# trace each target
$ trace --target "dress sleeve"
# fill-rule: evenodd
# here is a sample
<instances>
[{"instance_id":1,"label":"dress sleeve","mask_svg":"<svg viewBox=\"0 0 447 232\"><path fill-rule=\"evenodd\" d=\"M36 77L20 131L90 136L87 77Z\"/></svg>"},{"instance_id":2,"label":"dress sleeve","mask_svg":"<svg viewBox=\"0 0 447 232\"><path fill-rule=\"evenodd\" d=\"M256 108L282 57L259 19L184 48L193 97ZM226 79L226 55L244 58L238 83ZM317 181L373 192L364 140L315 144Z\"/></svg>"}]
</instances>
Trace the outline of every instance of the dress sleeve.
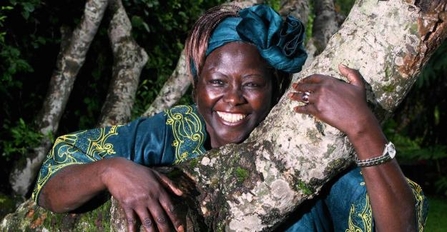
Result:
<instances>
[{"instance_id":1,"label":"dress sleeve","mask_svg":"<svg viewBox=\"0 0 447 232\"><path fill-rule=\"evenodd\" d=\"M370 201L366 189L363 177L359 168L355 168L337 179L331 187L329 193L325 199L325 203L332 218L334 229L336 231L375 231L374 223ZM411 180L407 179L414 196L416 204L415 208L417 215L418 231L423 231L428 211L428 202L422 191L421 187Z\"/></svg>"},{"instance_id":2,"label":"dress sleeve","mask_svg":"<svg viewBox=\"0 0 447 232\"><path fill-rule=\"evenodd\" d=\"M150 165L154 165L161 164L162 160L168 163L171 157L163 157L163 154L171 154L165 151L165 135L166 131L163 125L165 125L163 114L149 118L141 118L124 125L120 125L81 131L76 132L58 137L46 157L39 172L38 177L32 196L33 199L37 202L41 189L47 182L52 177L59 171L65 167L76 164L82 164L94 162L105 158L116 157L123 157L141 164ZM155 129L154 125L159 125Z\"/></svg>"},{"instance_id":3,"label":"dress sleeve","mask_svg":"<svg viewBox=\"0 0 447 232\"><path fill-rule=\"evenodd\" d=\"M120 125L81 131L61 136L56 139L52 148L45 159L41 167L32 197L36 202L41 190L47 181L63 168L69 165L91 163L105 158L116 157L123 157L143 165L148 166L171 165L199 155L205 152L203 144L206 139L205 127L202 119L197 113L195 107L189 106L178 106L148 118L141 118L124 125Z\"/></svg>"}]
</instances>

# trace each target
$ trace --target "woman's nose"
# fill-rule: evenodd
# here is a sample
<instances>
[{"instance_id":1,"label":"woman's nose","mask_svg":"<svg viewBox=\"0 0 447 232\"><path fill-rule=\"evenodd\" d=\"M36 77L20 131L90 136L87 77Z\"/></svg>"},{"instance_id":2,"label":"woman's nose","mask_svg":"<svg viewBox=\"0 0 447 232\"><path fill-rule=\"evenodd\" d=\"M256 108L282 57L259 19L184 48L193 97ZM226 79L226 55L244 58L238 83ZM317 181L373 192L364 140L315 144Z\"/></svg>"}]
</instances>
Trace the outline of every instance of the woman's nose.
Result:
<instances>
[{"instance_id":1,"label":"woman's nose","mask_svg":"<svg viewBox=\"0 0 447 232\"><path fill-rule=\"evenodd\" d=\"M242 91L240 87L229 87L226 92L224 96L224 101L229 104L233 105L237 105L241 104L245 102Z\"/></svg>"}]
</instances>

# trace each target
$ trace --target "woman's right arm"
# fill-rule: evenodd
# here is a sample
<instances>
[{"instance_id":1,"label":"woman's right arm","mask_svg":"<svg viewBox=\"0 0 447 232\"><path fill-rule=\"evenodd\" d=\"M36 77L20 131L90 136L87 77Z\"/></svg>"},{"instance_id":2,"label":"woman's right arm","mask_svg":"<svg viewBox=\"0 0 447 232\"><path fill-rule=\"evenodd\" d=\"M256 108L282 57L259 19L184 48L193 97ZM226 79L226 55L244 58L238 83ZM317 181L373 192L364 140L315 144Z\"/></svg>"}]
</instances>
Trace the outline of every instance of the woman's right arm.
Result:
<instances>
[{"instance_id":1,"label":"woman's right arm","mask_svg":"<svg viewBox=\"0 0 447 232\"><path fill-rule=\"evenodd\" d=\"M165 155L166 134L161 125L165 124L165 119L162 115L152 117L148 119L136 120L126 125L101 128L77 132L58 137L41 168L33 195L33 199L40 205L55 212L70 212L82 206L99 194L107 191L118 201L125 212L129 222L136 222L136 218L140 218L142 225L149 229L156 227L160 230L168 228L170 220L177 229L181 224L174 214L172 203L167 192L172 192L177 195L182 194L169 179L146 166L169 164L173 162L171 155ZM128 223L131 227L137 225L134 223Z\"/></svg>"},{"instance_id":2,"label":"woman's right arm","mask_svg":"<svg viewBox=\"0 0 447 232\"><path fill-rule=\"evenodd\" d=\"M177 195L183 194L168 178L151 169L135 163L124 158L116 157L114 158L109 158L86 164L77 164L68 166L62 169L49 180L42 189L38 201L41 206L55 212L69 212L81 206L104 190L108 190L112 196L116 198L125 212L128 221L129 231L134 231L137 218L141 221L143 226L149 230L157 228L161 231L169 231L170 225L169 221L178 231L182 231L182 222L175 214L174 207L166 190L166 188Z\"/></svg>"},{"instance_id":3,"label":"woman's right arm","mask_svg":"<svg viewBox=\"0 0 447 232\"><path fill-rule=\"evenodd\" d=\"M143 226L149 230L156 228L161 231L170 231L171 224L179 231L183 230L182 222L175 214L174 207L167 192L166 188L175 194L180 196L183 193L166 177L149 168L140 165L121 157L109 158L86 164L77 164L68 166L62 169L49 180L42 189L38 201L41 206L55 212L68 212L78 208L103 191L108 190L113 197L118 201L125 212L129 227L129 231L135 231L136 221L140 220Z\"/></svg>"},{"instance_id":4,"label":"woman's right arm","mask_svg":"<svg viewBox=\"0 0 447 232\"><path fill-rule=\"evenodd\" d=\"M60 213L72 211L78 208L98 194L106 190L106 187L101 180L100 175L107 166L107 163L113 162L114 157L110 159L106 159L91 163L83 164L75 164L63 168L50 179L47 182L42 188L38 197L37 202L39 205L54 212Z\"/></svg>"}]
</instances>

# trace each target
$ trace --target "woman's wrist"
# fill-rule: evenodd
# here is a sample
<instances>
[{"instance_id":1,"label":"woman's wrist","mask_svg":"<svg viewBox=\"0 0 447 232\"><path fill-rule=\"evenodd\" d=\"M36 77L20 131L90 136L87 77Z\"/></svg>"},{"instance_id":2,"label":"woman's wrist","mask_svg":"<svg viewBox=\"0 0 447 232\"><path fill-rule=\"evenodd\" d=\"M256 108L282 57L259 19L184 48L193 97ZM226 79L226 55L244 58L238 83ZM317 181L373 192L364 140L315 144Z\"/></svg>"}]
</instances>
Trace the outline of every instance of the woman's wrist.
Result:
<instances>
[{"instance_id":1,"label":"woman's wrist","mask_svg":"<svg viewBox=\"0 0 447 232\"><path fill-rule=\"evenodd\" d=\"M379 156L374 157L365 159L360 159L356 156L356 163L358 167L367 167L374 166L389 162L389 161L393 160L396 154L395 146L392 142L388 142L385 146L383 151L381 155Z\"/></svg>"},{"instance_id":2,"label":"woman's wrist","mask_svg":"<svg viewBox=\"0 0 447 232\"><path fill-rule=\"evenodd\" d=\"M101 162L101 164L98 168L98 174L100 177L100 181L104 186L107 190L110 180L113 179L113 175L116 170L115 169L118 162L123 162L120 160L125 159L121 157L111 157L113 158L109 158L98 161L98 163Z\"/></svg>"},{"instance_id":3,"label":"woman's wrist","mask_svg":"<svg viewBox=\"0 0 447 232\"><path fill-rule=\"evenodd\" d=\"M357 154L356 155L356 161L367 161L365 162L360 162L360 167L365 165L370 166L373 164L379 163L383 161L380 157L383 155L387 144L389 143L384 135L380 125L377 120L368 120L368 122L355 129L355 126L353 127L355 132L351 132L350 134L347 134L349 140L353 145Z\"/></svg>"}]
</instances>

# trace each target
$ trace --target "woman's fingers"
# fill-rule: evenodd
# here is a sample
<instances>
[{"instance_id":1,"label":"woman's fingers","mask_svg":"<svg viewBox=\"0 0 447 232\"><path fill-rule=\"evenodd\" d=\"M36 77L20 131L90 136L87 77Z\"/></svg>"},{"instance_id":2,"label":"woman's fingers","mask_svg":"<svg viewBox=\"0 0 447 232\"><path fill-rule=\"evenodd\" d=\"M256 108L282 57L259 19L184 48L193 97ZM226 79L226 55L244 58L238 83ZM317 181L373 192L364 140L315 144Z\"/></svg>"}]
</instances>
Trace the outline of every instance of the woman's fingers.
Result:
<instances>
[{"instance_id":1,"label":"woman's fingers","mask_svg":"<svg viewBox=\"0 0 447 232\"><path fill-rule=\"evenodd\" d=\"M156 204L152 205L149 209L152 216L153 221L151 221L152 225L157 225L156 226L157 229L158 227L158 231L171 231L171 225L169 221L167 220L166 216L167 212L165 212L161 205L157 202ZM146 228L147 228L143 221L142 220L142 225ZM153 226L151 227L148 228L150 229L154 228ZM151 226L151 224L148 223L148 226Z\"/></svg>"},{"instance_id":2,"label":"woman's fingers","mask_svg":"<svg viewBox=\"0 0 447 232\"><path fill-rule=\"evenodd\" d=\"M310 104L304 104L306 105L298 106L294 107L294 111L298 113L305 114L314 115L316 110L314 105Z\"/></svg>"},{"instance_id":3,"label":"woman's fingers","mask_svg":"<svg viewBox=\"0 0 447 232\"><path fill-rule=\"evenodd\" d=\"M127 225L128 229L129 232L133 232L136 231L136 227L137 221L135 217L133 209L129 208L123 208L124 212L126 216Z\"/></svg>"},{"instance_id":4,"label":"woman's fingers","mask_svg":"<svg viewBox=\"0 0 447 232\"><path fill-rule=\"evenodd\" d=\"M157 226L153 220L152 216L149 213L147 208L143 207L138 207L140 208L135 209L135 211L139 218L142 226L144 227L145 231L149 232L154 231L158 231L156 230L156 226Z\"/></svg>"},{"instance_id":5,"label":"woman's fingers","mask_svg":"<svg viewBox=\"0 0 447 232\"><path fill-rule=\"evenodd\" d=\"M348 82L353 85L363 88L364 88L364 85L363 78L359 71L355 69L352 69L342 64L341 63L338 67L340 72L343 76L347 78Z\"/></svg>"},{"instance_id":6,"label":"woman's fingers","mask_svg":"<svg viewBox=\"0 0 447 232\"><path fill-rule=\"evenodd\" d=\"M172 231L171 222L167 219L166 213L162 207L158 202L151 202L148 207L142 205L132 210L138 217L142 225L147 232L156 231L164 232L165 231ZM136 222L134 218L127 216L128 223L129 229L136 229ZM132 230L130 231L136 231Z\"/></svg>"},{"instance_id":7,"label":"woman's fingers","mask_svg":"<svg viewBox=\"0 0 447 232\"><path fill-rule=\"evenodd\" d=\"M305 104L309 104L311 102L311 98L310 100L312 94L310 93L312 92L290 92L288 95L290 99L297 101L299 101Z\"/></svg>"},{"instance_id":8,"label":"woman's fingers","mask_svg":"<svg viewBox=\"0 0 447 232\"><path fill-rule=\"evenodd\" d=\"M160 203L164 211L167 215L176 231L181 232L185 231L184 230L184 227L181 219L176 212L174 205L171 203L171 199L168 197L165 198L167 199L161 198L160 199Z\"/></svg>"},{"instance_id":9,"label":"woman's fingers","mask_svg":"<svg viewBox=\"0 0 447 232\"><path fill-rule=\"evenodd\" d=\"M170 191L177 195L181 195L182 191L175 186L174 183L165 176L152 169L136 164L124 159L117 159L113 170L114 176L108 179L107 186L110 192L120 203L125 212L129 231L135 231L137 228L137 223L139 220L146 231L172 231L173 226L181 231L182 227L182 222L174 211L174 207L170 197L171 197Z\"/></svg>"},{"instance_id":10,"label":"woman's fingers","mask_svg":"<svg viewBox=\"0 0 447 232\"><path fill-rule=\"evenodd\" d=\"M154 173L163 185L173 192L175 195L180 196L184 193L176 186L174 182L164 175L154 170Z\"/></svg>"},{"instance_id":11,"label":"woman's fingers","mask_svg":"<svg viewBox=\"0 0 447 232\"><path fill-rule=\"evenodd\" d=\"M315 75L308 76L302 79L298 82L292 84L293 89L298 92L309 92L311 93L317 90L315 89L321 81L322 80L322 76L317 74L313 74Z\"/></svg>"},{"instance_id":12,"label":"woman's fingers","mask_svg":"<svg viewBox=\"0 0 447 232\"><path fill-rule=\"evenodd\" d=\"M165 194L160 196L159 200L162 207L164 211L167 215L172 223L176 231L184 231L183 223L182 222L176 213L174 206L170 198L167 194ZM178 196L180 196L184 193L174 184L174 182L167 177L165 175L161 174L154 170L154 172L161 183L173 193Z\"/></svg>"}]
</instances>

